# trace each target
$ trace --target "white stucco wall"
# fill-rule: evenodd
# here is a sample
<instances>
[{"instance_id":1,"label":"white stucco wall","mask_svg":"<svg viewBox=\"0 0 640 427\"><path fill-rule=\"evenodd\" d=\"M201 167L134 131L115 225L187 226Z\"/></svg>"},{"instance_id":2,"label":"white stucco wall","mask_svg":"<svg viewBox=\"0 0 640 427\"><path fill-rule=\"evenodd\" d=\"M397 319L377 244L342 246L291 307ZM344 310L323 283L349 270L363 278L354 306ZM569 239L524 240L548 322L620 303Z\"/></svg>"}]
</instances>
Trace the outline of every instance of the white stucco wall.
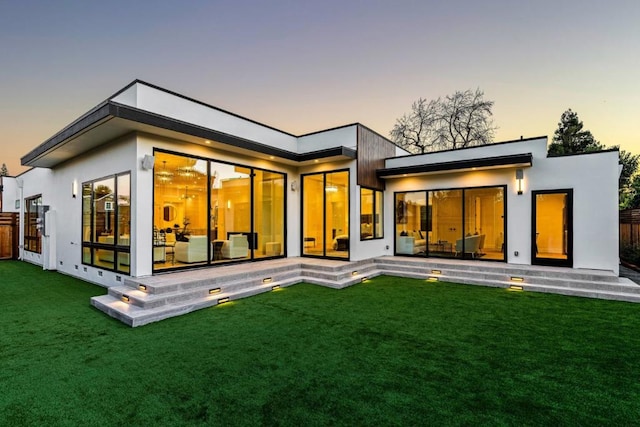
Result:
<instances>
[{"instance_id":1,"label":"white stucco wall","mask_svg":"<svg viewBox=\"0 0 640 427\"><path fill-rule=\"evenodd\" d=\"M2 212L19 212L19 206L17 209L15 203L21 199L20 194L18 186L16 177L7 177L0 177L0 183L3 187L2 196Z\"/></svg>"},{"instance_id":2,"label":"white stucco wall","mask_svg":"<svg viewBox=\"0 0 640 427\"><path fill-rule=\"evenodd\" d=\"M134 86L113 98L113 101L172 118L246 139L293 152L297 152L297 141L296 137L236 116L146 85L137 82Z\"/></svg>"},{"instance_id":3,"label":"white stucco wall","mask_svg":"<svg viewBox=\"0 0 640 427\"><path fill-rule=\"evenodd\" d=\"M547 144L547 137L504 143L493 144L477 147L418 155L402 156L391 159L387 159L385 163L386 168L402 167L421 164L430 164L473 159L531 153L534 158L546 158Z\"/></svg>"},{"instance_id":4,"label":"white stucco wall","mask_svg":"<svg viewBox=\"0 0 640 427\"><path fill-rule=\"evenodd\" d=\"M24 227L22 220L25 211L24 200L38 195L42 195L42 205L52 207L54 196L54 183L52 179L53 173L50 169L35 168L28 171L20 175L16 180L18 188L18 193L20 193L20 215L21 219L19 247L20 259L39 265L43 265L48 252L45 248L45 242L43 241L41 253L32 252L24 249Z\"/></svg>"},{"instance_id":5,"label":"white stucco wall","mask_svg":"<svg viewBox=\"0 0 640 427\"><path fill-rule=\"evenodd\" d=\"M304 153L322 150L337 147L345 147L353 149L357 149L357 125L350 125L352 126L343 127L316 133L309 135L298 137L298 153Z\"/></svg>"},{"instance_id":6,"label":"white stucco wall","mask_svg":"<svg viewBox=\"0 0 640 427\"><path fill-rule=\"evenodd\" d=\"M507 185L507 262L515 264L531 264L532 190L545 190L573 189L573 228L574 268L597 269L618 272L618 152L609 152L554 158L541 157L537 146L541 143L536 139L534 149L529 151L535 153L532 167L524 169L524 194L517 195L514 168L458 173L435 174L387 180L387 188L385 196L385 241L393 247L394 241L394 192L424 190L447 189ZM492 150L486 150L490 157Z\"/></svg>"}]
</instances>

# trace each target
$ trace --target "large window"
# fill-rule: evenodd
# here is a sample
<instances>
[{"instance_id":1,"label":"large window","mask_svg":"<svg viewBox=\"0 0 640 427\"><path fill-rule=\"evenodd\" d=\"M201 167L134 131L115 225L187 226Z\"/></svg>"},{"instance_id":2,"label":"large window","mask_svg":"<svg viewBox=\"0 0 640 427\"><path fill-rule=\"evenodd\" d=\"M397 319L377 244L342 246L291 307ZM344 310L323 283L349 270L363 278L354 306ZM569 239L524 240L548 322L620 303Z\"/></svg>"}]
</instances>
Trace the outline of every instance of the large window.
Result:
<instances>
[{"instance_id":1,"label":"large window","mask_svg":"<svg viewBox=\"0 0 640 427\"><path fill-rule=\"evenodd\" d=\"M42 197L40 195L25 199L24 230L24 249L31 252L41 253L41 234L44 218L44 214L42 204Z\"/></svg>"},{"instance_id":2,"label":"large window","mask_svg":"<svg viewBox=\"0 0 640 427\"><path fill-rule=\"evenodd\" d=\"M303 201L302 205L303 227L302 246L304 255L318 256L336 258L349 258L350 241L349 224L349 171L338 171L303 175Z\"/></svg>"},{"instance_id":3,"label":"large window","mask_svg":"<svg viewBox=\"0 0 640 427\"><path fill-rule=\"evenodd\" d=\"M153 254L154 270L158 271L167 269L281 256L285 254L285 174L246 166L158 151L155 155L154 184L154 245Z\"/></svg>"},{"instance_id":4,"label":"large window","mask_svg":"<svg viewBox=\"0 0 640 427\"><path fill-rule=\"evenodd\" d=\"M365 188L361 188L360 195L360 236L361 240L374 239L383 237L383 195L382 191Z\"/></svg>"},{"instance_id":5,"label":"large window","mask_svg":"<svg viewBox=\"0 0 640 427\"><path fill-rule=\"evenodd\" d=\"M396 231L396 254L401 255L425 256L476 259L505 260L504 244L505 240L505 187L496 187L438 190L396 193L395 201Z\"/></svg>"},{"instance_id":6,"label":"large window","mask_svg":"<svg viewBox=\"0 0 640 427\"><path fill-rule=\"evenodd\" d=\"M93 181L82 183L82 262L85 264L125 273L130 273L130 224L131 212L130 173L123 173Z\"/></svg>"}]
</instances>

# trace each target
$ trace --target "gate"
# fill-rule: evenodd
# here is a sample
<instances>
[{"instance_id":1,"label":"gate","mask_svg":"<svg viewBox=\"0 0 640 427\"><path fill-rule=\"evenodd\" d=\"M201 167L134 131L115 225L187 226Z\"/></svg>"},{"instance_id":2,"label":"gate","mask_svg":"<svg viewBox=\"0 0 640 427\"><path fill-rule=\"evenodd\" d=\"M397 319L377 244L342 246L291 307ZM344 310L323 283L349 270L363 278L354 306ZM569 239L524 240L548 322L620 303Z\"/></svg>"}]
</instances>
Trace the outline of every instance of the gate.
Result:
<instances>
[{"instance_id":1,"label":"gate","mask_svg":"<svg viewBox=\"0 0 640 427\"><path fill-rule=\"evenodd\" d=\"M18 254L19 226L18 213L0 213L0 259L18 259Z\"/></svg>"}]
</instances>

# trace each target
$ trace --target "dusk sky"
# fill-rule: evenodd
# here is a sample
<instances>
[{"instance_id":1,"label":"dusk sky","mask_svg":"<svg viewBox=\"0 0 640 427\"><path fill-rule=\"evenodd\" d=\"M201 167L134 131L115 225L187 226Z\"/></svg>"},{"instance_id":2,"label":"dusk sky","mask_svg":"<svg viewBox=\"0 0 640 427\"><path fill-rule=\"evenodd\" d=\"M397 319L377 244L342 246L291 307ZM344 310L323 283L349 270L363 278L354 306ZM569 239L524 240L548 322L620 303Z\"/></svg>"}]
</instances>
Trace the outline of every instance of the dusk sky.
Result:
<instances>
[{"instance_id":1,"label":"dusk sky","mask_svg":"<svg viewBox=\"0 0 640 427\"><path fill-rule=\"evenodd\" d=\"M188 1L0 1L0 163L6 163L12 176L22 172L20 157L133 80L137 78L292 133L301 134L358 121L387 137L395 121L420 97L431 99L465 89L483 89L486 99L492 100L497 141L553 134L562 112L571 107L600 142L640 154L640 0L506 1L487 0L411 1Z\"/></svg>"}]
</instances>

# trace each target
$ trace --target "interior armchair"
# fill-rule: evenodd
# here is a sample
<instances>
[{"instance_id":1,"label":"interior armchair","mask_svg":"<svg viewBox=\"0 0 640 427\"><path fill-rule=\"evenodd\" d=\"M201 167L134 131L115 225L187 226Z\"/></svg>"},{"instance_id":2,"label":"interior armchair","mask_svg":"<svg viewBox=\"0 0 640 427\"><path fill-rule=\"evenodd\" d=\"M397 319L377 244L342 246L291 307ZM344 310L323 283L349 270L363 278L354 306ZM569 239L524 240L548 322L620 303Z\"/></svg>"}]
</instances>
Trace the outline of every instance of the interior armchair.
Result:
<instances>
[{"instance_id":1,"label":"interior armchair","mask_svg":"<svg viewBox=\"0 0 640 427\"><path fill-rule=\"evenodd\" d=\"M246 235L238 234L230 234L228 240L225 240L223 244L221 249L222 257L227 259L240 258L248 257L249 246L248 241Z\"/></svg>"}]
</instances>

